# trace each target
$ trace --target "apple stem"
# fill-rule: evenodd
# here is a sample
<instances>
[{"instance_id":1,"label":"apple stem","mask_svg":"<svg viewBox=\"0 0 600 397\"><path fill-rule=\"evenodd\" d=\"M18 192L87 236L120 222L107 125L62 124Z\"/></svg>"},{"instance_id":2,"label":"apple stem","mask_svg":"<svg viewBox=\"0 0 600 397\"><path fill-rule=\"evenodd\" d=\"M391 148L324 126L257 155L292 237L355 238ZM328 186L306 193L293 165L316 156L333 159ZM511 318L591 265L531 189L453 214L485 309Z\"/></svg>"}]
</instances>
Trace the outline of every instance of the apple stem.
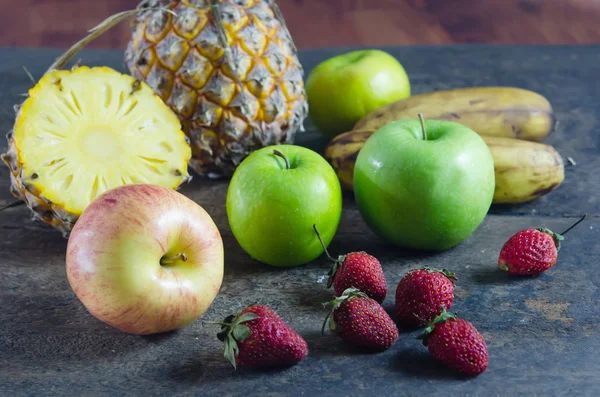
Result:
<instances>
[{"instance_id":1,"label":"apple stem","mask_svg":"<svg viewBox=\"0 0 600 397\"><path fill-rule=\"evenodd\" d=\"M322 246L327 257L331 260L335 262L336 262L336 260L330 256L330 255L317 229L316 224L313 224L313 228Z\"/></svg>"},{"instance_id":2,"label":"apple stem","mask_svg":"<svg viewBox=\"0 0 600 397\"><path fill-rule=\"evenodd\" d=\"M162 258L160 262L161 265L168 265L173 263L179 260L186 262L188 259L187 255L183 252L182 252L170 257Z\"/></svg>"},{"instance_id":3,"label":"apple stem","mask_svg":"<svg viewBox=\"0 0 600 397\"><path fill-rule=\"evenodd\" d=\"M427 140L427 134L426 130L424 117L422 113L419 113L418 116L421 124L423 135L423 139L426 140Z\"/></svg>"},{"instance_id":4,"label":"apple stem","mask_svg":"<svg viewBox=\"0 0 600 397\"><path fill-rule=\"evenodd\" d=\"M568 229L561 233L561 235L565 235L567 233L583 221L587 216L587 214L584 214L580 219L568 228Z\"/></svg>"},{"instance_id":5,"label":"apple stem","mask_svg":"<svg viewBox=\"0 0 600 397\"><path fill-rule=\"evenodd\" d=\"M286 168L287 169L289 170L290 169L290 165L289 161L285 155L279 151L275 149L273 150L273 154L280 157L284 160Z\"/></svg>"}]
</instances>

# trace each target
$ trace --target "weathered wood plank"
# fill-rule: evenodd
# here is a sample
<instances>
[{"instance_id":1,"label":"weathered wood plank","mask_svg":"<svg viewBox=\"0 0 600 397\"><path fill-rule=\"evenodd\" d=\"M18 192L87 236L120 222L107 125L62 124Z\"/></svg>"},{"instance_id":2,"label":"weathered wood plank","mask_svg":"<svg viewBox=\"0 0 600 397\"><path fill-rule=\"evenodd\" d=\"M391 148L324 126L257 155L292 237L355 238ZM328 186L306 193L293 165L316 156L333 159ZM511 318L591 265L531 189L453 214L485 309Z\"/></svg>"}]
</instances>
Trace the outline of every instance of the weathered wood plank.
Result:
<instances>
[{"instance_id":1,"label":"weathered wood plank","mask_svg":"<svg viewBox=\"0 0 600 397\"><path fill-rule=\"evenodd\" d=\"M405 332L391 349L381 354L371 354L347 347L335 337L318 335L325 312L319 304L332 296L322 285L327 266L324 259L293 269L274 269L251 260L239 247L229 229L225 211L226 181L209 181L196 178L181 191L205 207L222 231L226 250L226 272L223 288L204 319L217 320L249 303L257 301L274 307L309 343L309 358L294 368L264 372L241 369L235 373L221 357L215 330L195 323L179 331L151 337L128 336L105 325L89 315L68 286L64 266L66 242L59 233L42 224L30 222L26 207L10 208L0 215L0 395L209 395L297 395L301 394L344 395L384 394L389 395L517 395L595 395L599 393L600 306L598 302L600 274L594 271L600 258L600 213L597 201L599 134L596 116L598 109L598 47L472 47L446 48L407 48L389 49L406 63L416 92L477 84L509 84L537 90L548 96L556 108L562 126L549 139L566 156L573 156L579 164L567 170L567 180L560 189L533 203L506 208L495 208L475 234L454 249L435 255L400 250L378 239L364 224L350 196L346 197L341 225L330 248L333 254L362 249L381 258L390 289L384 307L392 310L396 283L410 269L426 265L449 268L459 274L454 310L475 324L488 340L491 360L489 369L477 379L465 379L437 364L414 338L418 332ZM502 243L518 229L543 225L562 232L583 211L592 216L568 235L555 268L536 278L510 279L495 266ZM27 65L38 78L57 51L1 50L0 81L0 129L8 130L13 122L11 106L30 85L19 65ZM120 66L118 52L93 51L82 54L87 63ZM312 132L300 135L298 143L320 150L327 141ZM320 51L301 54L307 70L335 51ZM9 201L7 168L0 166L0 204Z\"/></svg>"},{"instance_id":2,"label":"weathered wood plank","mask_svg":"<svg viewBox=\"0 0 600 397\"><path fill-rule=\"evenodd\" d=\"M383 354L371 354L347 347L335 337L319 335L319 328L325 313L320 304L331 296L321 281L328 265L322 259L303 267L280 271L252 261L240 248L231 235L222 207L207 206L223 233L226 249L226 274L222 290L204 320L219 320L227 314L255 301L272 306L309 342L310 352L306 361L294 368L266 373L246 370L233 371L220 356L220 347L213 328L205 328L197 322L177 332L151 337L130 336L109 328L89 315L71 291L65 276L64 253L66 242L56 233L40 225L14 230L10 239L0 244L0 307L0 323L5 325L0 332L0 394L13 394L25 391L56 394L67 392L90 395L134 395L146 393L149 388L159 395L178 393L216 393L219 389L226 395L252 394L264 391L286 395L292 391L330 395L340 390L349 395L358 395L367 390L383 393L396 390L442 395L442 387L450 393L485 394L506 390L514 393L563 395L556 387L583 395L600 386L594 375L600 370L600 309L596 299L600 277L591 267L600 259L599 218L592 218L569 234L555 268L540 277L517 279L507 277L495 265L501 244L513 233L521 228L544 225L561 231L574 219L519 216L490 216L475 234L455 249L436 255L406 252L385 244L370 232L351 203L347 203L340 230L331 247L333 253L342 253L352 250L365 250L378 256L384 265L389 291L384 307L392 311L396 283L410 269L425 265L448 268L458 273L457 299L453 308L483 331L489 346L491 361L488 371L474 380L463 379L435 363L415 338L418 332L403 333L397 344ZM20 220L23 210L14 210L0 220L0 231ZM192 194L200 203L215 192ZM213 200L225 199L222 188Z\"/></svg>"}]
</instances>

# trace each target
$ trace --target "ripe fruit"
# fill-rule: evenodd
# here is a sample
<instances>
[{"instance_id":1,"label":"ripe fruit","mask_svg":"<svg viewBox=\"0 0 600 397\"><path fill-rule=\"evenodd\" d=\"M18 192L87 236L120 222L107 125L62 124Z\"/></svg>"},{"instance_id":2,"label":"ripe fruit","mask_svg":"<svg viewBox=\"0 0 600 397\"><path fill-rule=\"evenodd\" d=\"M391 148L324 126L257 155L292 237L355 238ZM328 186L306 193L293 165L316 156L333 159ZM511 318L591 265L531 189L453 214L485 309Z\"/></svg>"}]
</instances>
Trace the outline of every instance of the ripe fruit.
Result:
<instances>
[{"instance_id":1,"label":"ripe fruit","mask_svg":"<svg viewBox=\"0 0 600 397\"><path fill-rule=\"evenodd\" d=\"M66 269L69 282L75 293L91 314L108 324L125 332L136 334L154 334L184 327L199 318L209 307L218 293L223 279L223 244L219 231L211 218L202 207L176 191L155 185L136 184L116 188L103 194L88 206L73 229L68 242L66 258Z\"/></svg>"},{"instance_id":2,"label":"ripe fruit","mask_svg":"<svg viewBox=\"0 0 600 397\"><path fill-rule=\"evenodd\" d=\"M354 172L354 193L357 205L363 218L372 230L381 237L399 246L422 250L439 251L453 247L471 235L479 226L488 212L494 193L494 165L490 150L479 135L467 127L454 122L430 120L404 120L391 123L381 128L368 139L358 155Z\"/></svg>"},{"instance_id":3,"label":"ripe fruit","mask_svg":"<svg viewBox=\"0 0 600 397\"><path fill-rule=\"evenodd\" d=\"M385 105L410 96L411 91L409 79L405 70L395 57L381 50L368 49L349 52L335 56L324 61L315 67L307 78L306 87L310 111L309 116L319 131L330 137L349 130L363 117L372 111Z\"/></svg>"},{"instance_id":4,"label":"ripe fruit","mask_svg":"<svg viewBox=\"0 0 600 397\"><path fill-rule=\"evenodd\" d=\"M307 104L303 81L303 71L296 54L296 50L279 10L274 2L265 0L225 0L197 1L145 0L139 8L153 8L138 13L133 25L132 36L125 54L125 60L130 73L136 78L146 82L178 115L191 142L193 156L190 165L199 174L213 177L229 176L248 154L259 148L280 143L293 143L295 134L302 126L307 113ZM172 13L165 12L157 8L169 9Z\"/></svg>"},{"instance_id":5,"label":"ripe fruit","mask_svg":"<svg viewBox=\"0 0 600 397\"><path fill-rule=\"evenodd\" d=\"M362 292L355 288L349 288L339 297L323 305L330 310L325 320L321 331L323 334L328 318L330 331L338 335L352 345L378 350L384 350L390 347L397 339L399 335L396 325L379 303Z\"/></svg>"},{"instance_id":6,"label":"ripe fruit","mask_svg":"<svg viewBox=\"0 0 600 397\"><path fill-rule=\"evenodd\" d=\"M564 235L584 220L586 216L584 215L581 219L574 224L561 234L555 233L550 230L545 228L529 229L522 230L511 237L504 245L500 253L498 261L498 266L503 270L514 275L534 275L542 273L552 267L556 262L561 243Z\"/></svg>"},{"instance_id":7,"label":"ripe fruit","mask_svg":"<svg viewBox=\"0 0 600 397\"><path fill-rule=\"evenodd\" d=\"M413 96L382 107L370 113L354 126L354 130L370 130L374 131L393 121L412 119L419 113L424 113L430 120L445 120L456 121L483 135L514 138L541 142L550 134L555 124L555 119L551 105L545 97L533 91L512 87L473 87L448 90L439 90Z\"/></svg>"},{"instance_id":8,"label":"ripe fruit","mask_svg":"<svg viewBox=\"0 0 600 397\"><path fill-rule=\"evenodd\" d=\"M235 172L228 188L226 207L229 224L236 239L243 249L253 258L270 266L287 267L303 265L317 258L323 253L323 249L313 231L313 224L318 224L326 244L330 243L337 230L342 210L342 197L340 185L332 168L318 153L303 147L291 145L279 145L258 150L245 159Z\"/></svg>"},{"instance_id":9,"label":"ripe fruit","mask_svg":"<svg viewBox=\"0 0 600 397\"><path fill-rule=\"evenodd\" d=\"M100 194L118 186L136 183L156 184L174 189L189 179L187 165L191 152L178 119L147 85L107 67L82 67L71 70L51 70L29 92L29 96L18 110L14 129L8 136L9 148L2 158L11 170L12 194L26 202L35 217L57 228L67 235L85 208Z\"/></svg>"},{"instance_id":10,"label":"ripe fruit","mask_svg":"<svg viewBox=\"0 0 600 397\"><path fill-rule=\"evenodd\" d=\"M493 200L493 204L506 203L520 203L533 200L556 189L564 180L564 165L560 154L550 145L518 139L481 135L490 150L494 160L495 188ZM331 141L326 148L324 156L330 163L336 172L343 188L353 190L354 169L357 156L367 139L373 134L374 130L368 130L360 129L341 134Z\"/></svg>"},{"instance_id":11,"label":"ripe fruit","mask_svg":"<svg viewBox=\"0 0 600 397\"><path fill-rule=\"evenodd\" d=\"M327 289L333 285L336 296L340 297L347 288L356 288L381 304L384 301L387 293L387 287L385 277L380 262L374 257L364 252L354 252L338 256L338 259L332 258L326 248L315 225L313 225L316 234L319 239L328 258L334 263L328 274Z\"/></svg>"},{"instance_id":12,"label":"ripe fruit","mask_svg":"<svg viewBox=\"0 0 600 397\"><path fill-rule=\"evenodd\" d=\"M401 279L396 290L396 300L395 309L398 323L407 327L416 327L425 325L429 323L442 312L442 308L450 309L453 303L454 295L454 282L457 280L454 274L445 269L439 270L424 268L411 271Z\"/></svg>"},{"instance_id":13,"label":"ripe fruit","mask_svg":"<svg viewBox=\"0 0 600 397\"><path fill-rule=\"evenodd\" d=\"M484 140L490 149L494 159L495 179L495 188L493 204L520 203L533 200L552 191L561 185L564 180L564 165L561 155L551 145L517 139L483 136Z\"/></svg>"},{"instance_id":14,"label":"ripe fruit","mask_svg":"<svg viewBox=\"0 0 600 397\"><path fill-rule=\"evenodd\" d=\"M428 349L433 356L447 366L465 374L473 376L477 375L485 371L488 366L489 359L487 346L483 337L471 323L463 319L458 319L456 314L449 313L444 309L440 315L434 319L432 323L426 328L424 334L418 337Z\"/></svg>"},{"instance_id":15,"label":"ripe fruit","mask_svg":"<svg viewBox=\"0 0 600 397\"><path fill-rule=\"evenodd\" d=\"M267 367L293 365L298 363L304 359L309 351L306 341L286 324L273 310L268 307L260 305L250 305L236 315L231 315L223 320L218 338L224 343L224 355L236 369L237 364L247 367Z\"/></svg>"}]
</instances>

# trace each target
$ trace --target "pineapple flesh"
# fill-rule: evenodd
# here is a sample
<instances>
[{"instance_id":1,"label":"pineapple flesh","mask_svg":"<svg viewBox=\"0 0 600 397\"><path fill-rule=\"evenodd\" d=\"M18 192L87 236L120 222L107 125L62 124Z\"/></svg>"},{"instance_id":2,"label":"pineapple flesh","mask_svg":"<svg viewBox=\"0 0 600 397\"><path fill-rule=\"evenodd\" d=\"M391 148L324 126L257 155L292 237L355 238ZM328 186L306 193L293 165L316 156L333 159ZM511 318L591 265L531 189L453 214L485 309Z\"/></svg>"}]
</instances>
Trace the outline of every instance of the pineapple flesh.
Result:
<instances>
[{"instance_id":1,"label":"pineapple flesh","mask_svg":"<svg viewBox=\"0 0 600 397\"><path fill-rule=\"evenodd\" d=\"M133 25L133 33L125 54L125 61L132 75L146 82L166 102L182 121L183 129L190 139L192 154L190 165L198 174L213 177L230 176L242 160L253 151L262 147L282 143L293 143L297 131L301 130L308 111L303 81L303 71L296 54L294 45L273 0L146 0L139 7L152 9L139 12ZM169 9L170 13L156 8Z\"/></svg>"},{"instance_id":2,"label":"pineapple flesh","mask_svg":"<svg viewBox=\"0 0 600 397\"><path fill-rule=\"evenodd\" d=\"M175 189L188 180L187 164L192 154L178 118L147 85L107 67L90 68L83 66L70 71L56 70L47 73L29 92L29 96L19 109L13 131L9 135L9 150L1 157L11 170L11 190L16 197L23 199L32 210L35 217L55 227L67 236L79 216L91 201L104 192L118 186L137 183L151 183Z\"/></svg>"}]
</instances>

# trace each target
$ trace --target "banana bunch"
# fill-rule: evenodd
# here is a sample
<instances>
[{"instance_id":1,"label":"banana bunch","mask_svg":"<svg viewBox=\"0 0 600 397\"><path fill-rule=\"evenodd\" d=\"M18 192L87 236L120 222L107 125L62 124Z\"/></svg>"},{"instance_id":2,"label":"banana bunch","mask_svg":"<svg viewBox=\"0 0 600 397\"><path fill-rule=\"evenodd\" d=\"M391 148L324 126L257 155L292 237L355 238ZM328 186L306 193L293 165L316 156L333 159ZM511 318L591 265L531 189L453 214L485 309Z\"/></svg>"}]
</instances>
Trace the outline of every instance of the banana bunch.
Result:
<instances>
[{"instance_id":1,"label":"banana bunch","mask_svg":"<svg viewBox=\"0 0 600 397\"><path fill-rule=\"evenodd\" d=\"M491 150L495 166L496 187L493 203L520 203L532 200L555 189L564 181L564 167L562 159L558 152L551 146L541 143L553 129L555 122L551 105L544 97L531 91L509 87L481 87L440 91L418 95L390 104L372 112L357 123L353 130L337 136L326 147L325 156L335 170L343 187L352 190L354 166L358 154L364 143L376 130L392 121L416 118L418 113L423 113L426 118L430 119L455 121L469 127L480 134Z\"/></svg>"}]
</instances>

